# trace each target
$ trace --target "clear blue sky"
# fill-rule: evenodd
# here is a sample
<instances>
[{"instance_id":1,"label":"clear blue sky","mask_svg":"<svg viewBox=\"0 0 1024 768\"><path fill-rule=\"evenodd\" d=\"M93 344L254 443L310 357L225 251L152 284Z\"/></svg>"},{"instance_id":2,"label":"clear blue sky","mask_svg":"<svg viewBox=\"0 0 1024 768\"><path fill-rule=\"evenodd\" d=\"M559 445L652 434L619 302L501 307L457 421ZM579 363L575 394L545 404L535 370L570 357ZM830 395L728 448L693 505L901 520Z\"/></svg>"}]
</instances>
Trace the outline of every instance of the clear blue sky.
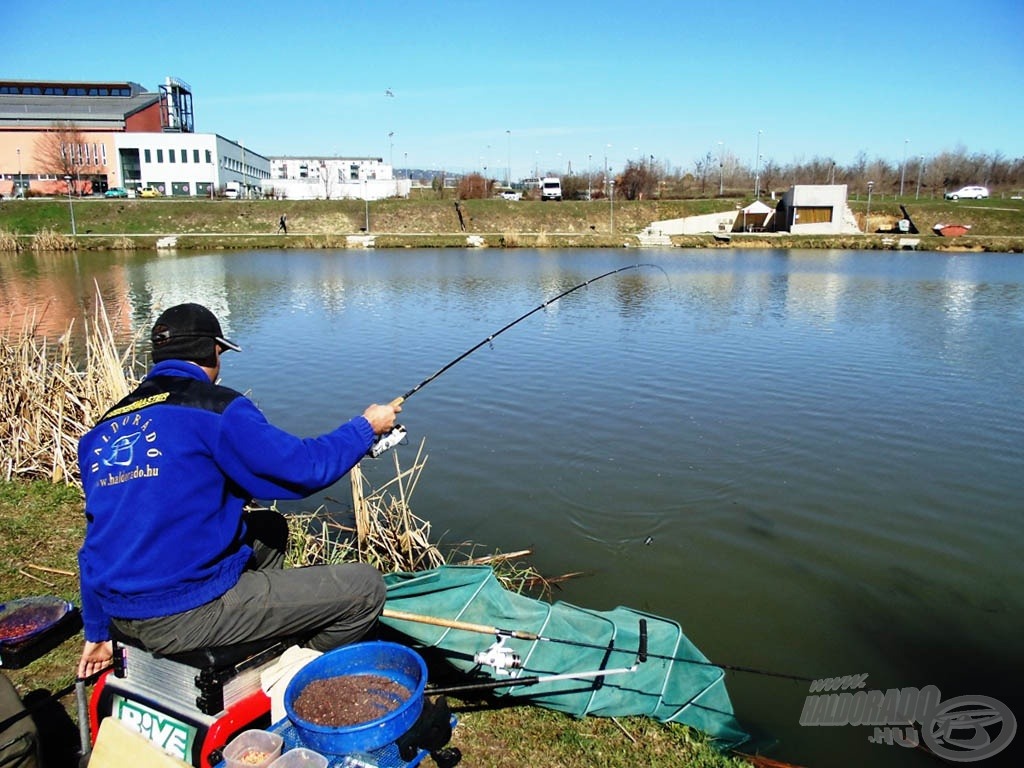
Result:
<instances>
[{"instance_id":1,"label":"clear blue sky","mask_svg":"<svg viewBox=\"0 0 1024 768\"><path fill-rule=\"evenodd\" d=\"M501 180L510 164L513 178L548 171L595 169L653 155L656 162L689 171L700 157L720 150L752 168L757 153L780 164L822 157L848 165L860 154L893 162L960 149L1015 158L1024 156L1024 3L1019 0L908 0L850 3L719 0L613 1L295 0L291 2L195 0L76 1L62 0L7 0L0 11L6 43L2 77L48 79L131 80L155 90L168 74L192 85L196 130L239 140L261 154L378 156L397 165L486 172Z\"/></svg>"}]
</instances>

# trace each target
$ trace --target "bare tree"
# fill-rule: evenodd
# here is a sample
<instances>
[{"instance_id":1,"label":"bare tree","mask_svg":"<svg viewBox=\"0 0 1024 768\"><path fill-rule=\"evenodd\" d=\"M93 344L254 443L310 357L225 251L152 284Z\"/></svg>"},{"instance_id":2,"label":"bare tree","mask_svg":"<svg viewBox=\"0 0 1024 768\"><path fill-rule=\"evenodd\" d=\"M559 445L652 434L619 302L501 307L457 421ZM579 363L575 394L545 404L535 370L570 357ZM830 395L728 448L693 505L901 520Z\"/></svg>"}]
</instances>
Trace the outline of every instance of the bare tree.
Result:
<instances>
[{"instance_id":1,"label":"bare tree","mask_svg":"<svg viewBox=\"0 0 1024 768\"><path fill-rule=\"evenodd\" d=\"M81 129L73 123L58 121L53 128L36 139L35 152L40 168L45 172L60 177L71 176L75 190L82 192L80 181L82 174L91 174L100 172L102 167L96 155L94 143L88 143Z\"/></svg>"},{"instance_id":2,"label":"bare tree","mask_svg":"<svg viewBox=\"0 0 1024 768\"><path fill-rule=\"evenodd\" d=\"M713 163L713 157L711 152L707 152L704 156L695 161L694 165L695 169L695 176L700 179L700 193L702 197L706 196L706 189L707 179Z\"/></svg>"}]
</instances>

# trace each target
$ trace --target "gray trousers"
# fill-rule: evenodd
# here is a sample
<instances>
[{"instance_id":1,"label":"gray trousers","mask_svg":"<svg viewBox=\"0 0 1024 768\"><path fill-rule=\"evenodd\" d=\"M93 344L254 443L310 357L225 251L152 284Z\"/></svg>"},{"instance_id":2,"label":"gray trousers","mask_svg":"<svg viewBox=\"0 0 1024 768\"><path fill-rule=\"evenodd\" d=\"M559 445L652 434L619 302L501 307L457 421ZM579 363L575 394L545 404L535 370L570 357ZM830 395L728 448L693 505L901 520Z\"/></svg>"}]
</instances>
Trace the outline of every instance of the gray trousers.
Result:
<instances>
[{"instance_id":1,"label":"gray trousers","mask_svg":"<svg viewBox=\"0 0 1024 768\"><path fill-rule=\"evenodd\" d=\"M379 572L373 567L360 563L283 568L287 536L287 521L271 509L247 514L246 522L254 555L236 585L213 601L179 614L140 620L113 619L112 623L122 633L137 640L149 651L165 654L299 635L311 638L304 644L316 650L325 651L362 639L374 628L385 603L385 585Z\"/></svg>"}]
</instances>

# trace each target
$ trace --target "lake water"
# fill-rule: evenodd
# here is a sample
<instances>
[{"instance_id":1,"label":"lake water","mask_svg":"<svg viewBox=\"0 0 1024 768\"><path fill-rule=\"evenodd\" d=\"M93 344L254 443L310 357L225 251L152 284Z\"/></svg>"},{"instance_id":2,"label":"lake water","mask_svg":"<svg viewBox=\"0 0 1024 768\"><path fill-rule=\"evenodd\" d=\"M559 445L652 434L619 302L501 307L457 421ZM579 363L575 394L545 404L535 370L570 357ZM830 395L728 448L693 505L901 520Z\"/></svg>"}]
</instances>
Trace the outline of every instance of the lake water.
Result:
<instances>
[{"instance_id":1,"label":"lake water","mask_svg":"<svg viewBox=\"0 0 1024 768\"><path fill-rule=\"evenodd\" d=\"M479 553L533 548L535 564L548 575L585 571L556 597L595 609L626 605L675 619L694 642L715 662L815 678L867 673L866 689L938 686L944 699L970 694L994 697L1021 715L1024 560L1020 555L1024 490L1024 255L754 250L405 250L0 255L4 323L17 327L24 308L33 308L41 333L62 334L72 318L90 318L98 287L123 339L145 333L160 308L195 300L213 308L244 353L224 355L223 383L251 393L273 422L300 434L320 434L372 402L392 400L515 318L582 281L635 262L652 263L596 282L537 312L412 395L401 414L412 444L397 449L409 464L422 438L429 460L410 505L444 543L477 542ZM870 726L812 727L799 725L808 684L732 670L726 679L739 717L752 731L776 740L771 756L811 766L934 765L932 758L899 746L869 743ZM349 490L345 481L315 501L344 510ZM394 466L388 458L366 468L371 477L387 477Z\"/></svg>"}]
</instances>

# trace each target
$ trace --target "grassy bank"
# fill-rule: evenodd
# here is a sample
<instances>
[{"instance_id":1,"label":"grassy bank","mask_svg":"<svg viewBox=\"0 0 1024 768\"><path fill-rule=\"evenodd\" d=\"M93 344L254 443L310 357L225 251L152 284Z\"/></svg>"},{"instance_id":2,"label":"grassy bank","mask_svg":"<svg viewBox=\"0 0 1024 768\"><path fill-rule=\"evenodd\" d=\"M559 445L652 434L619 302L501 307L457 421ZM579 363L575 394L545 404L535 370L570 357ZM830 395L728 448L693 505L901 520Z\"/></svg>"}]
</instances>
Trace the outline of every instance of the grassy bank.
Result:
<instances>
[{"instance_id":1,"label":"grassy bank","mask_svg":"<svg viewBox=\"0 0 1024 768\"><path fill-rule=\"evenodd\" d=\"M609 201L542 203L537 201L461 200L462 225L453 199L390 199L365 203L360 200L310 201L156 199L114 200L92 198L73 201L77 237L69 244L80 249L154 248L159 237L176 236L178 249L249 248L351 248L348 237L369 233L375 236L375 247L465 247L467 235L478 235L488 247L619 247L639 244L636 235L653 222L728 210L750 202L746 199ZM974 201L875 199L871 202L869 228L873 234L838 237L735 235L732 246L799 248L889 248L878 231L894 229L902 214L898 205L904 203L920 231L921 249L947 250L1012 251L1024 250L1024 201L995 199ZM0 202L0 248L31 248L35 239L51 234L70 236L70 207L67 199L33 200ZM971 234L953 239L936 236L930 228L938 222L971 224ZM673 238L673 244L689 247L722 247L709 235ZM868 212L866 199L851 199L849 205L861 223ZM289 235L276 234L279 215L288 215Z\"/></svg>"}]
</instances>

